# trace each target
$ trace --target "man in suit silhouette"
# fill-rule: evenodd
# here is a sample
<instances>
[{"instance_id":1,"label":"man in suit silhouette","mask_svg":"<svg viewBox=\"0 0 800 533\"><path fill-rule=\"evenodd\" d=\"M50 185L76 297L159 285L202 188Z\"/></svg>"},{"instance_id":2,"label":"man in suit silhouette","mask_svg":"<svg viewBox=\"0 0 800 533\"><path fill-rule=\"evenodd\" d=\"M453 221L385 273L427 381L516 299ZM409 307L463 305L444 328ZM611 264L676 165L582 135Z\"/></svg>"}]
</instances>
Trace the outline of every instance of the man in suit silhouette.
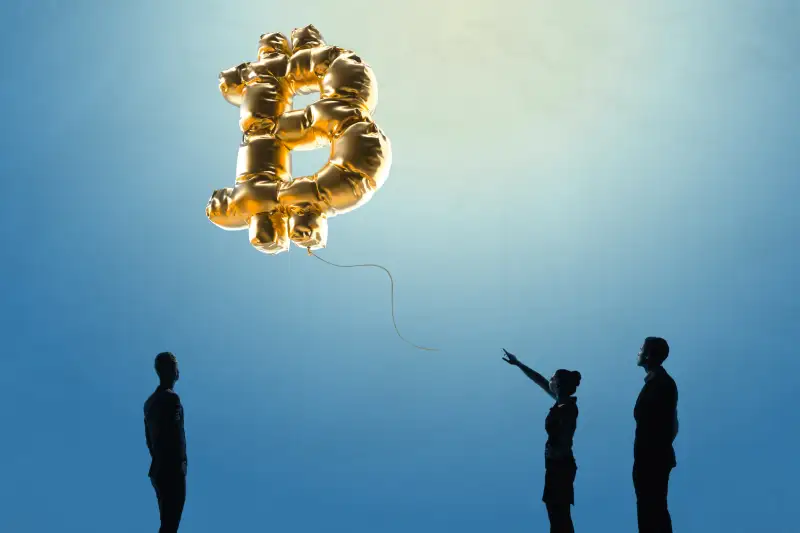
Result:
<instances>
[{"instance_id":1,"label":"man in suit silhouette","mask_svg":"<svg viewBox=\"0 0 800 533\"><path fill-rule=\"evenodd\" d=\"M152 460L149 475L157 497L161 523L159 533L177 533L185 503L187 462L184 426L184 415L179 396L174 392L173 387L179 376L177 361L174 355L169 352L162 352L155 357L155 368L161 383L144 404L144 417L146 441Z\"/></svg>"},{"instance_id":2,"label":"man in suit silhouette","mask_svg":"<svg viewBox=\"0 0 800 533\"><path fill-rule=\"evenodd\" d=\"M678 431L677 411L678 393L676 383L662 366L669 354L669 347L666 340L656 337L647 337L638 353L638 365L646 370L645 383L639 395L634 410L636 425L634 452L633 480L637 501L638 524L640 533L672 533L672 524L667 502L670 471L677 465L673 444Z\"/></svg>"}]
</instances>

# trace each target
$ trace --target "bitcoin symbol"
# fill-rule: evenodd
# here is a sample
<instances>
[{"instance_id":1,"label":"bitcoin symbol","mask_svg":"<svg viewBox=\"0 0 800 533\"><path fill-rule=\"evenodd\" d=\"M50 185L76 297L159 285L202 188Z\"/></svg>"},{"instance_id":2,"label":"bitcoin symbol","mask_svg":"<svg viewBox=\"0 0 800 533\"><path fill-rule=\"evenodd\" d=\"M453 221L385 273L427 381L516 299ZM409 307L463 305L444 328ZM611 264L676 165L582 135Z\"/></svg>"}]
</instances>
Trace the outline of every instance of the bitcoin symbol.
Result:
<instances>
[{"instance_id":1,"label":"bitcoin symbol","mask_svg":"<svg viewBox=\"0 0 800 533\"><path fill-rule=\"evenodd\" d=\"M274 254L289 250L290 241L310 250L324 248L327 242L329 218L351 211L365 204L387 179L391 162L390 141L372 119L377 103L377 82L371 67L352 51L326 44L316 27L310 25L292 31L291 42L281 33L264 34L260 37L257 61L243 63L220 73L219 88L226 101L240 108L239 126L243 133L237 161L235 186L213 192L206 208L206 215L212 223L226 230L249 230L250 243L263 253ZM292 150L311 150L330 144L329 161L315 175L292 178L290 154ZM321 99L303 109L292 110L292 98L298 94L308 94L319 91Z\"/></svg>"}]
</instances>

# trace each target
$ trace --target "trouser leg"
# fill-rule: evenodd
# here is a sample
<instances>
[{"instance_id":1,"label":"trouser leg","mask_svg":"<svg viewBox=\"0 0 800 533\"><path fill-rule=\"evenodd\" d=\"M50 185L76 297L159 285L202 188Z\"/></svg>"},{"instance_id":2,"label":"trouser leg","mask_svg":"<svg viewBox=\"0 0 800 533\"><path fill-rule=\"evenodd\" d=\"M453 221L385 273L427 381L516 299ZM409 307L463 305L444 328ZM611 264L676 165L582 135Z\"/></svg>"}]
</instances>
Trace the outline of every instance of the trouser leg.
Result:
<instances>
[{"instance_id":1,"label":"trouser leg","mask_svg":"<svg viewBox=\"0 0 800 533\"><path fill-rule=\"evenodd\" d=\"M668 489L669 479L672 467L668 465L656 464L636 464L633 471L633 479L637 502L637 514L639 529L639 533L672 533L671 517L668 508Z\"/></svg>"},{"instance_id":2,"label":"trouser leg","mask_svg":"<svg viewBox=\"0 0 800 533\"><path fill-rule=\"evenodd\" d=\"M185 477L181 475L175 475L171 476L163 476L152 480L158 501L161 525L158 533L177 533L181 519L186 497L186 488Z\"/></svg>"},{"instance_id":3,"label":"trouser leg","mask_svg":"<svg viewBox=\"0 0 800 533\"><path fill-rule=\"evenodd\" d=\"M561 504L547 503L546 505L550 522L550 533L574 533L573 523L571 517L571 509L570 504Z\"/></svg>"}]
</instances>

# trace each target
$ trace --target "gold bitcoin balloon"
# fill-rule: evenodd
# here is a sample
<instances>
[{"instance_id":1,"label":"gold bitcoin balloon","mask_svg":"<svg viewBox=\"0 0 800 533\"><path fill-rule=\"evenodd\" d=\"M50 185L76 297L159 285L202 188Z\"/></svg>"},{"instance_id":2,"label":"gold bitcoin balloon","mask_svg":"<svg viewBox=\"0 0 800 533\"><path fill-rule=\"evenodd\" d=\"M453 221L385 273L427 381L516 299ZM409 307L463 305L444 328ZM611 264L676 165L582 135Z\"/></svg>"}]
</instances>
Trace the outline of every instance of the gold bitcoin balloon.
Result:
<instances>
[{"instance_id":1,"label":"gold bitcoin balloon","mask_svg":"<svg viewBox=\"0 0 800 533\"><path fill-rule=\"evenodd\" d=\"M212 223L226 230L248 230L251 244L263 253L274 254L289 250L290 241L310 250L324 248L327 242L328 218L351 211L365 204L387 179L391 161L390 141L372 119L377 103L377 82L371 67L352 51L326 44L314 25L292 30L291 42L280 32L260 36L257 60L241 64L219 73L219 87L224 99L240 109L239 125L243 135L239 149L234 187L214 191L207 205L205 213ZM290 151L323 147L330 144L330 155L327 164L313 175L295 178L291 175ZM320 92L320 99L304 109L291 109L294 95Z\"/></svg>"}]
</instances>

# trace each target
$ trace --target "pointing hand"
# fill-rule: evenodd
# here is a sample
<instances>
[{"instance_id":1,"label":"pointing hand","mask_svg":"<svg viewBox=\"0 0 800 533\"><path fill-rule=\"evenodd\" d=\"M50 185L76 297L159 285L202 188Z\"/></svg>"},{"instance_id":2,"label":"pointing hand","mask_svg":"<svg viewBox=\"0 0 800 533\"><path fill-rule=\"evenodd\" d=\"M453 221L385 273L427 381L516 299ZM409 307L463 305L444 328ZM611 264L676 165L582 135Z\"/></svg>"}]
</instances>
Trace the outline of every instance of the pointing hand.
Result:
<instances>
[{"instance_id":1,"label":"pointing hand","mask_svg":"<svg viewBox=\"0 0 800 533\"><path fill-rule=\"evenodd\" d=\"M519 364L519 361L516 356L503 349L504 355L506 356L502 359L508 363L515 366Z\"/></svg>"}]
</instances>

